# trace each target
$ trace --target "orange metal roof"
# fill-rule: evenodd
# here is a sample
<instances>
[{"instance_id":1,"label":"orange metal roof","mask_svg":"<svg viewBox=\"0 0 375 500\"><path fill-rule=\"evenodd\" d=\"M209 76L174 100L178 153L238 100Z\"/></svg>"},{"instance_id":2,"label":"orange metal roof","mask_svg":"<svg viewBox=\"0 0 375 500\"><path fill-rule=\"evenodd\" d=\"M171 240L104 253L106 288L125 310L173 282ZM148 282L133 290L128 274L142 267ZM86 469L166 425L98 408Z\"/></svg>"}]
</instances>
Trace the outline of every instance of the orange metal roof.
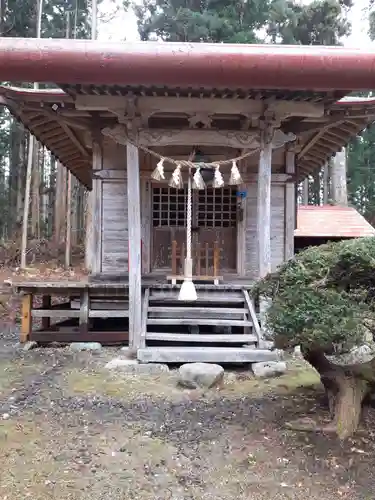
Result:
<instances>
[{"instance_id":1,"label":"orange metal roof","mask_svg":"<svg viewBox=\"0 0 375 500\"><path fill-rule=\"evenodd\" d=\"M375 236L375 230L355 208L349 207L325 205L323 206L314 206L298 206L297 227L295 231L295 237L323 237L350 238Z\"/></svg>"}]
</instances>

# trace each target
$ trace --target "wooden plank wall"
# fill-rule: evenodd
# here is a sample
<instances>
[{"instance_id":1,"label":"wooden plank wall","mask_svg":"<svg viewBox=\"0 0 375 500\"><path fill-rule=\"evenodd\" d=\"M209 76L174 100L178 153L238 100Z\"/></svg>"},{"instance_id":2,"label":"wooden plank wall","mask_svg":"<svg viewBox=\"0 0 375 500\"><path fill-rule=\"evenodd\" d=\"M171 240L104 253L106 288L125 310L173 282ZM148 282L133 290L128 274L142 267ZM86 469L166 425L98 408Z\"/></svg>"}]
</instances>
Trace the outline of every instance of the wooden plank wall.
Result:
<instances>
[{"instance_id":1,"label":"wooden plank wall","mask_svg":"<svg viewBox=\"0 0 375 500\"><path fill-rule=\"evenodd\" d=\"M103 216L102 239L102 272L108 272L112 273L117 272L123 273L128 271L128 231L127 226L128 216L127 193L127 185L126 180L109 181L105 180L102 183L102 194Z\"/></svg>"},{"instance_id":2,"label":"wooden plank wall","mask_svg":"<svg viewBox=\"0 0 375 500\"><path fill-rule=\"evenodd\" d=\"M102 264L101 272L106 273L128 273L128 231L127 226L128 218L127 185L126 178L104 179L102 183ZM103 169L126 170L126 147L116 144L111 141L104 141L103 146Z\"/></svg>"},{"instance_id":3,"label":"wooden plank wall","mask_svg":"<svg viewBox=\"0 0 375 500\"><path fill-rule=\"evenodd\" d=\"M246 185L247 195L245 205L246 222L245 237L245 252L244 267L245 275L252 279L257 279L258 275L257 236L257 184L252 183ZM273 184L271 190L272 205L271 206L271 248L272 270L273 270L284 261L284 251L285 241L284 237L285 225L285 185L281 184Z\"/></svg>"}]
</instances>

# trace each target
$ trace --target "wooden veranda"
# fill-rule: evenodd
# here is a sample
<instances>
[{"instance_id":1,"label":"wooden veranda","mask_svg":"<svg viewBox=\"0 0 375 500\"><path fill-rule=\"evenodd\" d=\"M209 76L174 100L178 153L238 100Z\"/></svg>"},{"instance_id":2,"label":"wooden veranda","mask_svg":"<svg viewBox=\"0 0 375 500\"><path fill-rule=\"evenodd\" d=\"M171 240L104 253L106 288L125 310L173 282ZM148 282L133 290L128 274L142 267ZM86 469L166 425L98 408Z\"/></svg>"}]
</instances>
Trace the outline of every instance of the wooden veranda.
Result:
<instances>
[{"instance_id":1,"label":"wooden veranda","mask_svg":"<svg viewBox=\"0 0 375 500\"><path fill-rule=\"evenodd\" d=\"M149 276L142 279L142 329L140 337L141 346L136 346L134 353L140 361L147 362L159 361L172 362L206 361L239 362L265 361L275 359L275 354L265 348L258 314L248 292L251 282L235 278L223 284L196 283L199 300L191 304L183 304L177 299L180 286L165 282L161 276ZM29 282L20 282L14 285L15 291L22 295L22 311L21 342L33 340L44 345L52 342L67 343L77 341L95 341L107 344L128 344L132 347L128 331L129 307L129 280L124 276L116 276L104 281L101 277L83 281ZM37 295L42 295L42 307L33 307L33 298ZM38 329L33 328L33 318L41 318L42 326ZM54 304L54 297L66 296L68 301Z\"/></svg>"}]
</instances>

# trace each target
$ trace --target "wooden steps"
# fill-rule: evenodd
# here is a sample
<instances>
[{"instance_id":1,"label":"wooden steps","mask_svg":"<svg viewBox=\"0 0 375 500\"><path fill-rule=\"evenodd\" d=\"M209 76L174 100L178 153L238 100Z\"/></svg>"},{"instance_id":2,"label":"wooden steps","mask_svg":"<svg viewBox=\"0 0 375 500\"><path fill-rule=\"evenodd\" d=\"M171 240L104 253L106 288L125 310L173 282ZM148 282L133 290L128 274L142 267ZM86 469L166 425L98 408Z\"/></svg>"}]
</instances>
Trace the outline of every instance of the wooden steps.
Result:
<instances>
[{"instance_id":1,"label":"wooden steps","mask_svg":"<svg viewBox=\"0 0 375 500\"><path fill-rule=\"evenodd\" d=\"M143 306L145 349L153 349L152 361L158 356L170 358L172 362L184 361L196 357L196 349L205 351L202 360L213 360L218 352L223 360L232 357L232 362L244 356L242 349L256 350L259 345L259 336L254 327L253 316L249 308L250 297L246 297L243 290L197 290L197 301L185 303L178 300L179 289L162 290L150 287L145 293ZM188 349L186 356L181 354L179 349ZM226 349L227 347L234 350L224 351L216 349ZM174 360L172 359L174 355L178 357ZM167 349L164 354L163 348Z\"/></svg>"},{"instance_id":2,"label":"wooden steps","mask_svg":"<svg viewBox=\"0 0 375 500\"><path fill-rule=\"evenodd\" d=\"M169 333L150 332L146 335L148 340L156 340L172 342L201 343L251 343L255 344L257 340L257 336L250 334L193 334Z\"/></svg>"},{"instance_id":3,"label":"wooden steps","mask_svg":"<svg viewBox=\"0 0 375 500\"><path fill-rule=\"evenodd\" d=\"M186 313L191 312L203 314L212 314L217 313L218 309L217 307L196 307L192 306L188 307L163 307L161 312L159 307L154 307L150 306L148 309L149 313L158 313L162 312L166 314L171 313L185 314ZM226 308L224 307L219 309L221 314L243 314L247 312L246 308L240 308L242 307L234 308Z\"/></svg>"},{"instance_id":4,"label":"wooden steps","mask_svg":"<svg viewBox=\"0 0 375 500\"><path fill-rule=\"evenodd\" d=\"M195 304L223 303L228 305L235 304L244 304L244 299L241 290L218 292L220 291L197 290L198 299ZM156 302L155 301L167 303L176 303L181 306L182 302L178 300L179 289L165 290L158 290L150 290L150 301Z\"/></svg>"},{"instance_id":5,"label":"wooden steps","mask_svg":"<svg viewBox=\"0 0 375 500\"><path fill-rule=\"evenodd\" d=\"M225 326L248 327L252 327L253 325L252 321L242 320L234 320L229 318L223 319L209 319L196 315L191 318L183 318L179 317L173 318L147 318L147 325L180 325L215 326Z\"/></svg>"}]
</instances>

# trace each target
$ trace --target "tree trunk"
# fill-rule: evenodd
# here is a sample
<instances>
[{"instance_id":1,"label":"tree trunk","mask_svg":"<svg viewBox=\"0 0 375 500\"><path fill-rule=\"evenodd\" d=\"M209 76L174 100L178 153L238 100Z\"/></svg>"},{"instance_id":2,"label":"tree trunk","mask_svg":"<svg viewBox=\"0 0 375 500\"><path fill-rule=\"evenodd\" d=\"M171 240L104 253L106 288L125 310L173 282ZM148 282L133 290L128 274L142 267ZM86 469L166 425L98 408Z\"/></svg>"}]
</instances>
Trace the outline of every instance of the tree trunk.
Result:
<instances>
[{"instance_id":1,"label":"tree trunk","mask_svg":"<svg viewBox=\"0 0 375 500\"><path fill-rule=\"evenodd\" d=\"M66 204L66 168L59 162L57 162L56 169L56 181L55 204L55 242L57 246L63 243L65 238L65 226Z\"/></svg>"},{"instance_id":2,"label":"tree trunk","mask_svg":"<svg viewBox=\"0 0 375 500\"><path fill-rule=\"evenodd\" d=\"M332 199L335 204L344 206L348 206L347 186L346 165L346 151L344 147L342 150L338 152L334 158L332 167L331 171L332 193Z\"/></svg>"},{"instance_id":3,"label":"tree trunk","mask_svg":"<svg viewBox=\"0 0 375 500\"><path fill-rule=\"evenodd\" d=\"M34 138L30 139L34 141L33 150L32 180L31 193L31 233L33 238L38 238L39 232L40 213L39 212L39 187L40 183L39 160L39 145Z\"/></svg>"},{"instance_id":4,"label":"tree trunk","mask_svg":"<svg viewBox=\"0 0 375 500\"><path fill-rule=\"evenodd\" d=\"M302 204L306 206L309 204L309 179L308 177L304 179L303 184L302 200Z\"/></svg>"},{"instance_id":5,"label":"tree trunk","mask_svg":"<svg viewBox=\"0 0 375 500\"><path fill-rule=\"evenodd\" d=\"M20 230L22 224L24 207L24 197L26 181L27 166L28 160L28 149L29 135L25 132L23 132L22 138L20 146L20 167L18 172L17 185L17 217L16 221L17 225L17 229Z\"/></svg>"},{"instance_id":6,"label":"tree trunk","mask_svg":"<svg viewBox=\"0 0 375 500\"><path fill-rule=\"evenodd\" d=\"M327 163L326 163L323 168L323 204L326 205L328 204L329 194L329 168Z\"/></svg>"},{"instance_id":7,"label":"tree trunk","mask_svg":"<svg viewBox=\"0 0 375 500\"><path fill-rule=\"evenodd\" d=\"M314 174L313 189L313 196L314 200L313 201L314 205L319 206L321 201L321 188L320 175L320 171L318 171Z\"/></svg>"},{"instance_id":8,"label":"tree trunk","mask_svg":"<svg viewBox=\"0 0 375 500\"><path fill-rule=\"evenodd\" d=\"M362 402L367 392L368 385L366 381L354 376L339 374L336 379L339 389L335 399L333 424L340 439L345 439L351 436L358 428L361 416Z\"/></svg>"},{"instance_id":9,"label":"tree trunk","mask_svg":"<svg viewBox=\"0 0 375 500\"><path fill-rule=\"evenodd\" d=\"M13 233L16 228L17 216L18 211L17 208L18 186L19 178L21 175L22 170L21 151L21 144L23 136L23 132L17 121L13 118L11 128L11 140L10 163L8 183L9 203L8 226L8 236L13 238Z\"/></svg>"},{"instance_id":10,"label":"tree trunk","mask_svg":"<svg viewBox=\"0 0 375 500\"><path fill-rule=\"evenodd\" d=\"M323 351L309 351L304 353L304 357L319 373L326 392L332 418L332 424L320 430L327 432L335 431L340 439L345 439L351 436L357 429L359 425L361 414L362 403L368 391L369 387L368 383L361 374L361 368L357 366L340 366L330 362L326 357Z\"/></svg>"}]
</instances>

